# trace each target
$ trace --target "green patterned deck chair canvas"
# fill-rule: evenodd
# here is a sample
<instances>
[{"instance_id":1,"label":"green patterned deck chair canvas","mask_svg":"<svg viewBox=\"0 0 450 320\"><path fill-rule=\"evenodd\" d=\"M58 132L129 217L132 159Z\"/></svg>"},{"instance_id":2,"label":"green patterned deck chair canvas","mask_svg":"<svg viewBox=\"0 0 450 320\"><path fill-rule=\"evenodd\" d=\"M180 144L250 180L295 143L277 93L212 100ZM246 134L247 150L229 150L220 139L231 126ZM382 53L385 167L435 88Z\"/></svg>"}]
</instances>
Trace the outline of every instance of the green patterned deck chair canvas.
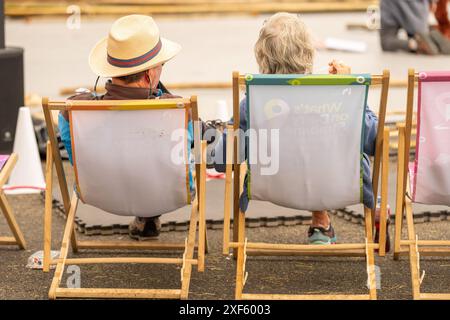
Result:
<instances>
[{"instance_id":1,"label":"green patterned deck chair canvas","mask_svg":"<svg viewBox=\"0 0 450 320\"><path fill-rule=\"evenodd\" d=\"M350 77L304 76L300 77L280 75L280 76L250 75L246 78L249 127L248 159L249 175L247 186L250 199L269 201L280 206L311 211L342 208L362 202L362 169L361 165L363 148L362 139L365 109L370 81L370 75L361 75Z\"/></svg>"},{"instance_id":2,"label":"green patterned deck chair canvas","mask_svg":"<svg viewBox=\"0 0 450 320\"><path fill-rule=\"evenodd\" d=\"M316 211L338 209L363 202L363 149L365 117L369 87L374 84L381 85L380 120L377 139L377 151L374 162L374 186L378 186L382 153L383 157L382 205L386 206L388 147L388 131L384 132L384 122L389 76L387 70L383 75L375 76L368 74L342 75L272 75L250 74L243 76L233 75L235 108L234 122L238 124L241 116L247 119L247 132L243 134L232 133L235 138L233 159L241 165L233 166L235 183L233 196L235 205L233 242L227 242L228 235L224 235L224 254L231 248L237 248L237 258L236 299L251 299L280 298L311 299L312 295L285 295L243 294L243 289L246 277L245 264L247 254L264 254L268 255L293 254L360 255L366 257L369 282L373 284L373 251L384 246L385 236L380 238L380 245L373 243L372 209L365 208L366 242L358 244L315 245L256 243L248 242L245 237L245 213L242 208L242 196L253 200L268 201L276 205L301 210ZM370 293L366 295L335 295L315 296L319 298L337 298L376 299L376 290L370 285ZM239 114L239 84L245 85L246 115ZM236 146L242 144L241 139L245 139L245 159L237 159ZM227 141L227 158L233 150ZM231 167L227 161L227 176L231 177ZM225 221L229 220L230 213L225 212ZM385 216L386 211L382 210L381 216ZM376 198L377 187L373 187Z\"/></svg>"}]
</instances>

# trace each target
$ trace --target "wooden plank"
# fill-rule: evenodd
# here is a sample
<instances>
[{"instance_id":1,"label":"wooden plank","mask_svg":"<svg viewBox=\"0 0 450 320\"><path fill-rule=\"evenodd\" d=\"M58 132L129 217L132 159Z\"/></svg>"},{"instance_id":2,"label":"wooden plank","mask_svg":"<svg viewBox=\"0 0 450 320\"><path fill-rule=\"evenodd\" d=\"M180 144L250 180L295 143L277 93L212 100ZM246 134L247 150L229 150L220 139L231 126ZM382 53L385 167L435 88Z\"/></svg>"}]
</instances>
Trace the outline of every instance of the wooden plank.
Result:
<instances>
[{"instance_id":1,"label":"wooden plank","mask_svg":"<svg viewBox=\"0 0 450 320\"><path fill-rule=\"evenodd\" d=\"M0 245L17 245L17 243L14 237L0 237Z\"/></svg>"},{"instance_id":2,"label":"wooden plank","mask_svg":"<svg viewBox=\"0 0 450 320\"><path fill-rule=\"evenodd\" d=\"M78 249L100 249L119 250L124 249L131 250L129 249L142 250L184 250L184 243L172 243L146 242L118 241L87 241L78 241Z\"/></svg>"},{"instance_id":3,"label":"wooden plank","mask_svg":"<svg viewBox=\"0 0 450 320\"><path fill-rule=\"evenodd\" d=\"M233 141L233 241L238 242L239 218L239 209L240 173L241 167L239 161L239 135L240 113L240 90L239 86L240 76L239 72L235 71L232 73L233 115L233 134L234 132ZM234 258L237 258L237 250L233 250L233 254Z\"/></svg>"},{"instance_id":4,"label":"wooden plank","mask_svg":"<svg viewBox=\"0 0 450 320\"><path fill-rule=\"evenodd\" d=\"M71 236L75 229L73 228L76 210L78 203L78 199L75 193L73 193L68 213L63 235L60 252L60 259L57 264L53 279L50 287L49 294L50 299L56 299L56 291L58 288L62 279L65 266L65 260L67 257L69 249L69 242L72 237Z\"/></svg>"},{"instance_id":5,"label":"wooden plank","mask_svg":"<svg viewBox=\"0 0 450 320\"><path fill-rule=\"evenodd\" d=\"M199 195L199 220L198 235L199 233L198 242L198 271L203 273L205 266L205 256L206 234L206 219L205 215L206 205L206 159L207 145L206 141L202 140L201 143L201 155L200 174L199 178L200 182Z\"/></svg>"},{"instance_id":6,"label":"wooden plank","mask_svg":"<svg viewBox=\"0 0 450 320\"><path fill-rule=\"evenodd\" d=\"M46 155L46 185L45 196L44 219L44 235L43 258L43 272L49 272L49 268L51 257L51 249L52 227L52 220L53 198L52 190L53 178L53 160L51 147L50 142L47 142Z\"/></svg>"},{"instance_id":7,"label":"wooden plank","mask_svg":"<svg viewBox=\"0 0 450 320\"><path fill-rule=\"evenodd\" d=\"M416 251L416 245L411 243L409 246L410 270L413 295L414 300L420 299L420 288L419 259L418 254ZM416 233L415 233L413 217L412 207L411 200L406 196L404 197L405 201L406 221L408 233L408 238L411 242L415 241ZM409 194L409 183L407 182L408 189L406 189Z\"/></svg>"},{"instance_id":8,"label":"wooden plank","mask_svg":"<svg viewBox=\"0 0 450 320\"><path fill-rule=\"evenodd\" d=\"M384 257L386 254L387 228L387 216L388 194L388 186L389 164L389 128L385 127L384 130L382 147L383 147L382 153L382 157L381 184L381 203L380 207L379 228L379 256Z\"/></svg>"},{"instance_id":9,"label":"wooden plank","mask_svg":"<svg viewBox=\"0 0 450 320\"><path fill-rule=\"evenodd\" d=\"M381 155L383 151L384 132L384 128L386 115L387 101L389 88L390 78L390 74L389 70L384 70L380 80L382 85L380 97L379 109L378 116L378 124L376 140L375 145L375 152L373 164L372 180L372 184L373 194L375 201L377 201L379 182L380 176L381 159ZM375 207L370 211L372 211L372 220L374 219L375 213ZM371 77L374 78L374 76Z\"/></svg>"},{"instance_id":10,"label":"wooden plank","mask_svg":"<svg viewBox=\"0 0 450 320\"><path fill-rule=\"evenodd\" d=\"M228 89L232 87L232 83L228 82L200 82L190 81L192 82L172 83L168 83L164 85L171 90L178 90L201 89L210 89L214 90L221 89ZM76 90L80 88L86 88L91 91L93 91L93 86L87 85L79 85L81 86L64 87L59 90L60 95L71 95L75 94ZM390 88L399 87L403 88L407 86L407 82L403 80L394 80L396 79L390 81ZM97 88L97 93L102 94L106 92L104 88ZM376 81L373 85L378 85L382 84Z\"/></svg>"},{"instance_id":11,"label":"wooden plank","mask_svg":"<svg viewBox=\"0 0 450 320\"><path fill-rule=\"evenodd\" d=\"M224 207L224 212L223 235L223 254L228 256L229 252L230 232L231 207L232 193L232 185L233 151L233 135L234 133L232 125L227 125L226 151L226 169L225 184Z\"/></svg>"},{"instance_id":12,"label":"wooden plank","mask_svg":"<svg viewBox=\"0 0 450 320\"><path fill-rule=\"evenodd\" d=\"M320 250L328 251L333 250L337 251L342 250L365 249L366 245L365 243L345 244L333 244L331 249L329 245L318 245L296 244L283 244L263 243L247 242L247 249L256 249L275 250L308 251L322 251ZM241 247L245 244L242 242L230 242L230 247L236 248ZM372 243L374 244L368 244L375 249L380 245Z\"/></svg>"},{"instance_id":13,"label":"wooden plank","mask_svg":"<svg viewBox=\"0 0 450 320\"><path fill-rule=\"evenodd\" d=\"M218 13L248 14L271 13L282 11L295 12L340 12L367 11L368 1L355 1L349 2L287 2L279 3L275 2L251 3L247 2L229 3L182 4L178 5L174 5L170 4L166 5L115 5L78 3L80 10L83 15L123 15L139 13L148 15L159 14L195 14ZM8 16L18 17L25 16L39 16L52 15L67 16L67 3L41 4L36 2L28 3L11 3L10 1L5 4L5 14Z\"/></svg>"},{"instance_id":14,"label":"wooden plank","mask_svg":"<svg viewBox=\"0 0 450 320\"><path fill-rule=\"evenodd\" d=\"M6 163L5 163L3 167L0 171L0 190L1 190L3 186L7 181L13 170L18 160L18 158L17 154L13 153L14 154L11 154Z\"/></svg>"},{"instance_id":15,"label":"wooden plank","mask_svg":"<svg viewBox=\"0 0 450 320\"><path fill-rule=\"evenodd\" d=\"M446 294L438 293L421 293L420 295L420 299L427 300L450 300L450 293Z\"/></svg>"},{"instance_id":16,"label":"wooden plank","mask_svg":"<svg viewBox=\"0 0 450 320\"><path fill-rule=\"evenodd\" d=\"M400 243L401 245L405 245L414 244L417 242L419 246L448 246L450 247L450 240L421 240L417 241L413 240L401 240ZM448 248L449 252L450 250L450 248Z\"/></svg>"},{"instance_id":17,"label":"wooden plank","mask_svg":"<svg viewBox=\"0 0 450 320\"><path fill-rule=\"evenodd\" d=\"M26 249L26 242L24 238L23 234L17 222L11 207L9 204L3 191L0 188L0 208L4 215L11 231L16 241L15 244L19 246L20 249Z\"/></svg>"},{"instance_id":18,"label":"wooden plank","mask_svg":"<svg viewBox=\"0 0 450 320\"><path fill-rule=\"evenodd\" d=\"M181 291L178 289L129 289L107 288L57 288L55 294L56 292L56 297L67 298L116 298L121 299L125 298L138 299L153 299L157 298L166 299L179 299Z\"/></svg>"},{"instance_id":19,"label":"wooden plank","mask_svg":"<svg viewBox=\"0 0 450 320\"><path fill-rule=\"evenodd\" d=\"M399 147L397 155L398 155L396 191L396 208L395 215L394 254L394 260L398 260L401 247L401 237L403 217L404 200L405 192L403 188L404 185L403 180L405 179L404 174L404 161L405 159L404 154L405 150L404 146L405 140L405 124L398 124L399 140Z\"/></svg>"},{"instance_id":20,"label":"wooden plank","mask_svg":"<svg viewBox=\"0 0 450 320\"><path fill-rule=\"evenodd\" d=\"M188 259L192 259L194 252L195 245L196 231L199 215L199 209L198 204L199 206L198 195L194 200L192 205L191 216L189 231L187 242L185 250L186 258ZM189 263L187 263L182 271L182 283L180 295L180 299L186 300L188 297L190 284L190 280L192 269L192 265Z\"/></svg>"},{"instance_id":21,"label":"wooden plank","mask_svg":"<svg viewBox=\"0 0 450 320\"><path fill-rule=\"evenodd\" d=\"M344 250L334 251L331 249L328 251L324 250L320 251L314 251L310 250L306 251L281 250L271 250L251 249L247 249L247 256L322 256L345 257L366 257L366 252L362 249L348 250Z\"/></svg>"},{"instance_id":22,"label":"wooden plank","mask_svg":"<svg viewBox=\"0 0 450 320\"><path fill-rule=\"evenodd\" d=\"M126 263L143 264L182 264L184 259L178 258L170 258L148 257L107 257L101 258L71 258L65 259L65 265L78 264L122 264ZM197 264L197 259L187 259L186 261L192 264ZM63 260L60 259L55 259L52 263L57 263Z\"/></svg>"},{"instance_id":23,"label":"wooden plank","mask_svg":"<svg viewBox=\"0 0 450 320\"><path fill-rule=\"evenodd\" d=\"M50 105L52 104L46 96L42 100L42 107L45 119L47 131L48 131L48 139L49 139L52 151L52 156L55 166L59 186L63 201L64 208L66 216L68 216L71 202L64 169L62 162L61 156L55 130L56 127L53 121L53 117L51 111ZM72 251L77 252L78 248L76 236L75 232L72 232L71 239Z\"/></svg>"},{"instance_id":24,"label":"wooden plank","mask_svg":"<svg viewBox=\"0 0 450 320\"><path fill-rule=\"evenodd\" d=\"M278 294L242 294L242 299L245 300L370 300L370 296L366 294L356 295L350 295L352 294L346 295L345 294L327 295L320 294L314 295L315 294L309 295L300 295Z\"/></svg>"}]
</instances>

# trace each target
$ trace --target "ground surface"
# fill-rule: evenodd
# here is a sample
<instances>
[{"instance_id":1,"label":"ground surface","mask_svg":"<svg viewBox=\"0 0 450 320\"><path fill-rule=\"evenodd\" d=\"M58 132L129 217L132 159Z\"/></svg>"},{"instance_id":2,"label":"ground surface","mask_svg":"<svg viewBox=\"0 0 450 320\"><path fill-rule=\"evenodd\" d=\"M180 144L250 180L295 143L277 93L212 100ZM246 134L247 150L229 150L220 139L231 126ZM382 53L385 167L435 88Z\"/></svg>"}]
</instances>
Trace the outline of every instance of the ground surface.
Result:
<instances>
[{"instance_id":1,"label":"ground surface","mask_svg":"<svg viewBox=\"0 0 450 320\"><path fill-rule=\"evenodd\" d=\"M364 293L366 280L365 261L361 258L295 257L248 257L247 269L249 274L245 292L286 293L312 293L347 292ZM42 249L43 237L42 223L44 206L40 195L22 195L8 197L28 243L28 250L20 251L13 247L0 247L0 272L1 278L0 299L46 299L53 272L45 274L41 271L26 269L27 258L33 253ZM81 269L81 286L86 287L137 287L146 288L165 287L176 288L180 285L179 268L172 266L146 265L83 265ZM208 236L210 251L206 259L206 269L204 273L193 272L189 299L232 299L234 295L235 263L233 259L222 255L222 230L208 230ZM391 253L384 258L377 258L376 263L381 273L381 288L378 292L381 299L411 299L409 262L406 257L399 261L393 261ZM428 258L421 259L421 267L427 272L422 288L426 292L450 291L450 258ZM306 243L307 226L252 228L248 229L247 236L250 241L269 241L277 243ZM332 215L332 222L337 233L339 242L364 242L364 227ZM450 221L438 222L417 224L416 229L421 239L450 239ZM53 217L53 248L57 249L61 239L65 220L55 211ZM184 241L186 232L164 232L160 240L173 241ZM4 219L0 219L0 235L8 233ZM106 253L84 252L76 256L104 256ZM101 236L100 239L123 239L127 240L127 236ZM70 184L73 178L71 170L66 166ZM154 253L136 253L132 256L141 256ZM63 287L66 282L66 277L63 281ZM394 234L391 226L390 234ZM125 251L118 254L125 255Z\"/></svg>"}]
</instances>

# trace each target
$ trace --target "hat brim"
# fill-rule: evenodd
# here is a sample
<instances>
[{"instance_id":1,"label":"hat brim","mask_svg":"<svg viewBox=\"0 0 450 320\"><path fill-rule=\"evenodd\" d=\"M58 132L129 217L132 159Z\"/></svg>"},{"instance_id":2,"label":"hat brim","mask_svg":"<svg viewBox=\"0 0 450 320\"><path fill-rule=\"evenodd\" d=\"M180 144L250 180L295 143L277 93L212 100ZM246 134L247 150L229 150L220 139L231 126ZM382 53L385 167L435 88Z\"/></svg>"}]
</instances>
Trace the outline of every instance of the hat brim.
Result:
<instances>
[{"instance_id":1,"label":"hat brim","mask_svg":"<svg viewBox=\"0 0 450 320\"><path fill-rule=\"evenodd\" d=\"M131 68L117 67L110 64L107 59L107 38L104 38L97 43L91 51L89 58L89 65L92 71L99 76L104 77L119 77L133 74L150 69L155 66L159 65L173 58L181 49L180 45L165 38L161 38L162 46L160 52L150 60L138 66L132 67Z\"/></svg>"}]
</instances>

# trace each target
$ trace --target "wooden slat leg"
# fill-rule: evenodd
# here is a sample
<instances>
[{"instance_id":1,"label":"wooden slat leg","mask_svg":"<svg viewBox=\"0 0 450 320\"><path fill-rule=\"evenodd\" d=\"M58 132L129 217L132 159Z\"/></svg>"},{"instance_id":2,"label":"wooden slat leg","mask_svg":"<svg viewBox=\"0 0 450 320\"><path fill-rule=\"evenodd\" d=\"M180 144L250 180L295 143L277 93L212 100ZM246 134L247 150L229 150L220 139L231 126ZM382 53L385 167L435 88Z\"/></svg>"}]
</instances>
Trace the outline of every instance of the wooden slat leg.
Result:
<instances>
[{"instance_id":1,"label":"wooden slat leg","mask_svg":"<svg viewBox=\"0 0 450 320\"><path fill-rule=\"evenodd\" d=\"M73 227L73 231L70 238L72 251L73 253L77 253L79 251L77 238L76 234L76 230L74 225Z\"/></svg>"},{"instance_id":2,"label":"wooden slat leg","mask_svg":"<svg viewBox=\"0 0 450 320\"><path fill-rule=\"evenodd\" d=\"M209 245L207 228L205 228L204 236L205 242L205 254L209 253Z\"/></svg>"},{"instance_id":3,"label":"wooden slat leg","mask_svg":"<svg viewBox=\"0 0 450 320\"><path fill-rule=\"evenodd\" d=\"M244 282L244 249L243 245L245 240L245 215L241 210L239 213L239 218L238 226L239 224L238 237L238 241L240 245L237 250L237 263L236 282L235 295L235 299L240 300L242 299L242 295Z\"/></svg>"},{"instance_id":4,"label":"wooden slat leg","mask_svg":"<svg viewBox=\"0 0 450 320\"><path fill-rule=\"evenodd\" d=\"M395 225L394 255L394 260L398 260L400 256L401 248L403 214L404 210L404 204L405 190L403 189L405 176L404 175L404 168L406 164L404 155L405 151L405 124L397 125L399 131L398 144L397 180L396 191Z\"/></svg>"},{"instance_id":5,"label":"wooden slat leg","mask_svg":"<svg viewBox=\"0 0 450 320\"><path fill-rule=\"evenodd\" d=\"M43 111L46 123L50 144L52 151L52 156L54 160L55 168L57 176L64 207L66 216L68 215L69 210L71 203L68 186L60 153L57 140L55 131L55 127L49 106L49 102L48 98L43 98L42 103ZM78 252L78 247L75 232L72 232L72 235L70 239L72 247L72 250L74 253Z\"/></svg>"},{"instance_id":6,"label":"wooden slat leg","mask_svg":"<svg viewBox=\"0 0 450 320\"><path fill-rule=\"evenodd\" d=\"M412 286L413 296L414 300L420 299L420 278L419 269L418 256L416 250L416 245L412 243L417 239L415 239L416 235L414 226L412 206L409 198L405 197L405 202L406 220L408 231L408 240L410 240L409 248L410 266Z\"/></svg>"},{"instance_id":7,"label":"wooden slat leg","mask_svg":"<svg viewBox=\"0 0 450 320\"><path fill-rule=\"evenodd\" d=\"M233 103L233 128L234 132L233 139L233 170L234 174L233 179L233 241L237 242L239 238L239 208L240 174L241 167L240 164L243 159L240 159L240 141L239 133L240 117L239 78L239 72L234 71L232 75ZM233 255L236 260L237 254L237 249L233 249Z\"/></svg>"},{"instance_id":8,"label":"wooden slat leg","mask_svg":"<svg viewBox=\"0 0 450 320\"><path fill-rule=\"evenodd\" d=\"M192 259L194 254L195 243L197 224L199 216L198 195L194 200L192 204L190 224L188 238L187 242L186 259ZM188 298L189 290L190 280L192 269L192 263L187 262L184 268L182 275L182 286L181 291L180 298L184 300Z\"/></svg>"},{"instance_id":9,"label":"wooden slat leg","mask_svg":"<svg viewBox=\"0 0 450 320\"><path fill-rule=\"evenodd\" d=\"M226 149L226 161L225 184L224 207L223 239L223 254L228 256L229 252L230 230L231 203L232 193L232 182L233 160L233 127L230 125L227 126Z\"/></svg>"},{"instance_id":10,"label":"wooden slat leg","mask_svg":"<svg viewBox=\"0 0 450 320\"><path fill-rule=\"evenodd\" d=\"M199 229L198 260L198 272L204 272L205 256L206 220L205 215L205 211L206 201L205 202L206 191L206 141L201 141L201 147L202 157L200 174L199 205Z\"/></svg>"},{"instance_id":11,"label":"wooden slat leg","mask_svg":"<svg viewBox=\"0 0 450 320\"><path fill-rule=\"evenodd\" d=\"M52 154L51 147L49 142L47 142L47 146L46 173L46 183L45 200L44 223L44 232L43 265L43 272L49 272L51 256L51 247L52 225L52 220L53 198L52 192L53 168L53 159Z\"/></svg>"},{"instance_id":12,"label":"wooden slat leg","mask_svg":"<svg viewBox=\"0 0 450 320\"><path fill-rule=\"evenodd\" d=\"M379 228L379 256L384 257L386 253L387 222L387 215L388 185L389 163L389 128L385 128L383 134L383 141L382 164L381 189L381 203L380 207Z\"/></svg>"},{"instance_id":13,"label":"wooden slat leg","mask_svg":"<svg viewBox=\"0 0 450 320\"><path fill-rule=\"evenodd\" d=\"M56 291L59 286L62 279L65 265L65 259L67 258L69 247L69 242L71 238L71 235L74 231L73 227L78 201L77 195L74 193L72 196L71 202L68 214L62 242L61 247L60 254L60 258L57 263L55 272L49 292L49 299L56 299Z\"/></svg>"},{"instance_id":14,"label":"wooden slat leg","mask_svg":"<svg viewBox=\"0 0 450 320\"><path fill-rule=\"evenodd\" d=\"M240 169L240 165L236 164L234 166L233 164L234 170L234 174L233 178L234 182L233 189L233 242L238 242L239 236L239 189L240 191L239 183ZM235 260L237 257L237 249L233 249L233 256Z\"/></svg>"},{"instance_id":15,"label":"wooden slat leg","mask_svg":"<svg viewBox=\"0 0 450 320\"><path fill-rule=\"evenodd\" d=\"M3 191L0 188L0 207L4 214L7 222L14 237L20 249L26 249L26 243L23 235L15 218L11 208L9 204Z\"/></svg>"},{"instance_id":16,"label":"wooden slat leg","mask_svg":"<svg viewBox=\"0 0 450 320\"><path fill-rule=\"evenodd\" d=\"M377 299L376 284L375 263L374 254L374 250L373 246L369 246L366 250L367 250L367 256L368 274L369 294L371 299L373 300ZM373 244L373 229L372 210L365 207L364 209L365 215L365 224L366 238L367 244Z\"/></svg>"}]
</instances>

